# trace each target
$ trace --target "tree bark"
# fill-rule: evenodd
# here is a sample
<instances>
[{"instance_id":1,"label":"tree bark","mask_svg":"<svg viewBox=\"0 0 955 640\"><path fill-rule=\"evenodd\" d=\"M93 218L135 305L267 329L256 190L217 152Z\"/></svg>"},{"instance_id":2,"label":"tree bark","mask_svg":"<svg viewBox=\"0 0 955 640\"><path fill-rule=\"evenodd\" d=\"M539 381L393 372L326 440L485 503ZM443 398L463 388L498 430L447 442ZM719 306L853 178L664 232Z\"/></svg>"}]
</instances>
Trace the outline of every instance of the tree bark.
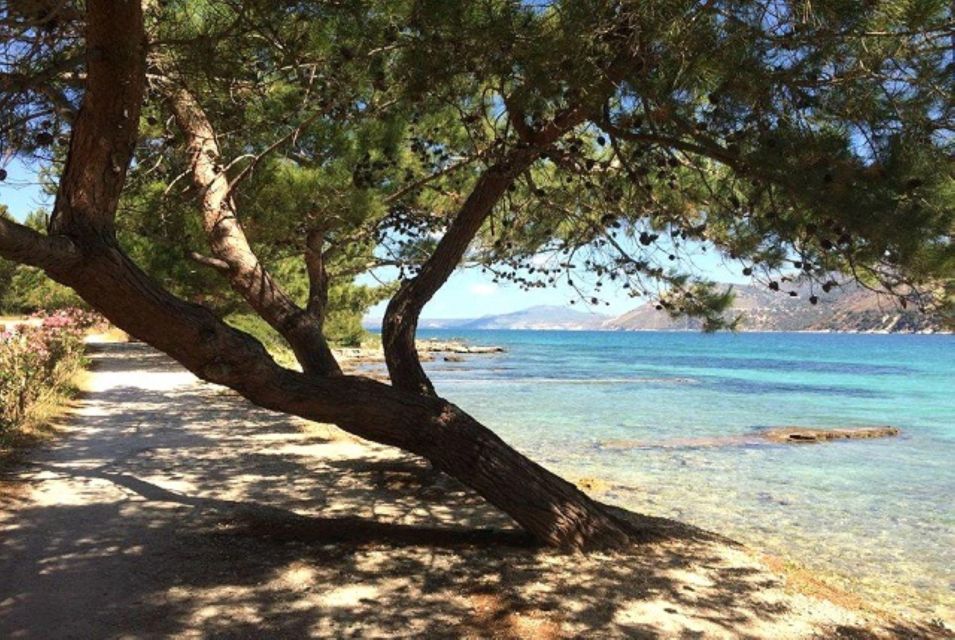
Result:
<instances>
[{"instance_id":1,"label":"tree bark","mask_svg":"<svg viewBox=\"0 0 955 640\"><path fill-rule=\"evenodd\" d=\"M169 90L169 101L178 125L187 138L191 161L190 168L193 182L201 194L200 203L203 224L214 256L228 266L226 275L233 289L241 295L255 311L285 338L305 372L326 375L341 375L341 370L324 337L321 319L298 306L276 281L254 253L238 219L229 181L220 164L220 153L214 130L204 111L190 92L180 86Z\"/></svg>"},{"instance_id":2,"label":"tree bark","mask_svg":"<svg viewBox=\"0 0 955 640\"><path fill-rule=\"evenodd\" d=\"M142 23L142 8L139 2L116 2L108 0L89 0L87 9L86 40L87 81L81 107L73 126L68 154L49 228L51 235L83 233L109 239L114 236L114 215L124 184L129 161L136 144L145 78L143 68L146 49L146 41ZM115 29L121 29L128 24L131 30L120 37L115 37Z\"/></svg>"},{"instance_id":3,"label":"tree bark","mask_svg":"<svg viewBox=\"0 0 955 640\"><path fill-rule=\"evenodd\" d=\"M74 126L79 139L71 148L55 206L59 236L46 237L12 221L0 220L0 255L43 267L51 277L70 287L117 326L173 357L200 378L230 387L259 406L319 421L334 423L355 435L424 456L440 469L473 488L546 545L577 549L625 545L629 540L628 529L580 491L519 453L460 409L442 399L405 391L365 378L350 376L324 376L281 368L254 338L225 324L206 307L179 299L140 270L120 249L110 231L135 139L135 128L116 127L117 117L126 114L134 121L142 98L143 57L127 55L143 43L142 16L137 3L88 0L87 47L111 60L109 64L90 64L90 86L104 88L107 75L122 98L102 102L115 107L103 113L83 107ZM103 154L98 144L112 144L111 152Z\"/></svg>"},{"instance_id":4,"label":"tree bark","mask_svg":"<svg viewBox=\"0 0 955 640\"><path fill-rule=\"evenodd\" d=\"M306 309L309 314L316 319L319 327L323 327L326 319L328 301L329 277L326 264L326 254L324 246L324 234L322 229L312 229L307 234L304 260L309 282L308 300Z\"/></svg>"}]
</instances>

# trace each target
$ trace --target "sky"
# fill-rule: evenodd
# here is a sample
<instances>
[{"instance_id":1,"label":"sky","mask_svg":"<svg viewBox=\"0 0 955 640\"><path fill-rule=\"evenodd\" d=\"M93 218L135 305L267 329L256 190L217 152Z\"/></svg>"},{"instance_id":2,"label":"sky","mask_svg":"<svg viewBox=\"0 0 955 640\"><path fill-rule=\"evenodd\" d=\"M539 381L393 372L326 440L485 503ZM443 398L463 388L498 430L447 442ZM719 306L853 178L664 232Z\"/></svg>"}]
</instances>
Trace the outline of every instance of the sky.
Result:
<instances>
[{"instance_id":1,"label":"sky","mask_svg":"<svg viewBox=\"0 0 955 640\"><path fill-rule=\"evenodd\" d=\"M481 273L480 268L459 268L423 310L422 317L428 319L473 318L508 313L539 305L550 305L575 308L576 310L615 316L622 314L644 303L647 299L631 298L622 288L615 289L604 286L599 305L590 305L589 299L581 299L580 294L565 284L553 288L535 289L528 292L523 291L517 286L502 282L494 283L490 275ZM750 283L749 279L741 275L739 267L724 263L721 257L709 252L705 254L695 252L692 263L702 275L719 282ZM387 300L372 308L366 316L377 319L383 316ZM363 277L358 281L369 285L375 282L373 278ZM586 287L582 285L581 290L589 294Z\"/></svg>"},{"instance_id":2,"label":"sky","mask_svg":"<svg viewBox=\"0 0 955 640\"><path fill-rule=\"evenodd\" d=\"M37 182L35 171L28 167L24 167L19 161L15 160L3 167L9 172L6 180L0 183L0 204L7 206L14 219L22 221L27 214L35 210L49 205L49 200L42 191Z\"/></svg>"},{"instance_id":3,"label":"sky","mask_svg":"<svg viewBox=\"0 0 955 640\"><path fill-rule=\"evenodd\" d=\"M508 313L539 305L549 305L574 308L581 311L612 315L620 315L641 304L643 300L629 297L623 289L608 289L605 285L599 305L592 305L566 284L560 284L555 288L537 289L527 292L521 290L518 286L506 283L494 283L490 274L482 274L479 268L463 268L456 271L424 309L421 317L435 319L469 318ZM6 180L0 183L0 203L7 206L14 219L21 220L30 212L49 205L50 201L42 192L31 169L12 161L6 168L9 174ZM727 266L718 255L711 252L704 254L696 251L693 261L700 274L720 282L747 283L748 279L741 276L738 266ZM368 311L368 318L378 319L383 316L386 302L382 302ZM370 276L362 276L358 282L374 285L375 279Z\"/></svg>"}]
</instances>

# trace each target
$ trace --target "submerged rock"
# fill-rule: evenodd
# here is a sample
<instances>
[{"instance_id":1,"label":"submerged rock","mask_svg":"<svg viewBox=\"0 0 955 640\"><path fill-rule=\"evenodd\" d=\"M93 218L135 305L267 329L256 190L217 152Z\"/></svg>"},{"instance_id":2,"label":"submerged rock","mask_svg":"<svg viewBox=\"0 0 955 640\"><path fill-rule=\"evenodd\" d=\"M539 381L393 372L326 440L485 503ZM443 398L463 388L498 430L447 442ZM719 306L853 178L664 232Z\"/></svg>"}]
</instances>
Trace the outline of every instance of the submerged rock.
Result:
<instances>
[{"instance_id":1,"label":"submerged rock","mask_svg":"<svg viewBox=\"0 0 955 640\"><path fill-rule=\"evenodd\" d=\"M838 428L776 427L761 432L762 437L774 442L795 443L815 443L845 439L867 439L898 436L901 432L899 428L889 426L878 426L874 427Z\"/></svg>"},{"instance_id":2,"label":"submerged rock","mask_svg":"<svg viewBox=\"0 0 955 640\"><path fill-rule=\"evenodd\" d=\"M597 448L607 450L650 449L685 449L708 448L745 445L754 443L755 438L751 436L728 435L730 436L715 436L668 438L657 440L618 439L604 440L596 443Z\"/></svg>"}]
</instances>

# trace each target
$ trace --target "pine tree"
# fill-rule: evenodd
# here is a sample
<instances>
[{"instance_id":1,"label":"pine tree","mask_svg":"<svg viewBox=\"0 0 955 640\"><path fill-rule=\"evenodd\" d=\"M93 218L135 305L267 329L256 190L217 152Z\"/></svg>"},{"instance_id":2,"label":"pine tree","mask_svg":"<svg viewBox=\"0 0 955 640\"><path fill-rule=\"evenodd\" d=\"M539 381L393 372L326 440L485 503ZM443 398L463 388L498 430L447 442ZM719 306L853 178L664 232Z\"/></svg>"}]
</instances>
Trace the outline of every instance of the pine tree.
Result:
<instances>
[{"instance_id":1,"label":"pine tree","mask_svg":"<svg viewBox=\"0 0 955 640\"><path fill-rule=\"evenodd\" d=\"M0 223L0 255L44 269L125 330L164 351L204 379L230 387L260 406L338 425L357 435L422 455L506 512L544 544L580 548L627 544L635 532L577 489L521 455L456 406L437 396L414 350L420 311L460 265L472 262L525 289L590 279L595 304L603 287L619 286L654 299L662 310L704 317L708 329L723 326L730 296L693 271L689 251L718 251L781 296L795 279L829 291L848 277L919 308L950 306L953 286L952 73L950 3L933 0L857 2L571 0L548 2L247 2L186 1L146 4L87 0L84 12L67 2L54 11L40 1L0 11L0 27L9 38L1 96L0 140L6 153L61 160L56 201L46 235L5 220ZM396 278L381 332L392 385L342 374L327 341L336 309L368 302L376 294L349 289L355 274L391 268ZM278 365L252 336L222 321L225 309L251 309L289 345L303 371Z\"/></svg>"}]
</instances>

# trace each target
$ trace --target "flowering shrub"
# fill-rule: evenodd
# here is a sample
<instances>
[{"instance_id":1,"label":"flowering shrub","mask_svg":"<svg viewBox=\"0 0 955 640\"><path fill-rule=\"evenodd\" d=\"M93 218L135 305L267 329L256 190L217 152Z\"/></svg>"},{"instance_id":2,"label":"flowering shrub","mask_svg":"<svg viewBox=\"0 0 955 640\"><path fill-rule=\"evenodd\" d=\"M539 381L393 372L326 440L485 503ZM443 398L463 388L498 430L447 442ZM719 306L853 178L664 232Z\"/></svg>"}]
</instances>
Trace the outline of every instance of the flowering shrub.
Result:
<instances>
[{"instance_id":1,"label":"flowering shrub","mask_svg":"<svg viewBox=\"0 0 955 640\"><path fill-rule=\"evenodd\" d=\"M22 423L35 403L48 394L62 390L81 365L83 349L82 339L87 330L101 321L96 315L78 309L65 309L50 313L41 312L33 315L23 323L10 328L0 327L0 436Z\"/></svg>"}]
</instances>

